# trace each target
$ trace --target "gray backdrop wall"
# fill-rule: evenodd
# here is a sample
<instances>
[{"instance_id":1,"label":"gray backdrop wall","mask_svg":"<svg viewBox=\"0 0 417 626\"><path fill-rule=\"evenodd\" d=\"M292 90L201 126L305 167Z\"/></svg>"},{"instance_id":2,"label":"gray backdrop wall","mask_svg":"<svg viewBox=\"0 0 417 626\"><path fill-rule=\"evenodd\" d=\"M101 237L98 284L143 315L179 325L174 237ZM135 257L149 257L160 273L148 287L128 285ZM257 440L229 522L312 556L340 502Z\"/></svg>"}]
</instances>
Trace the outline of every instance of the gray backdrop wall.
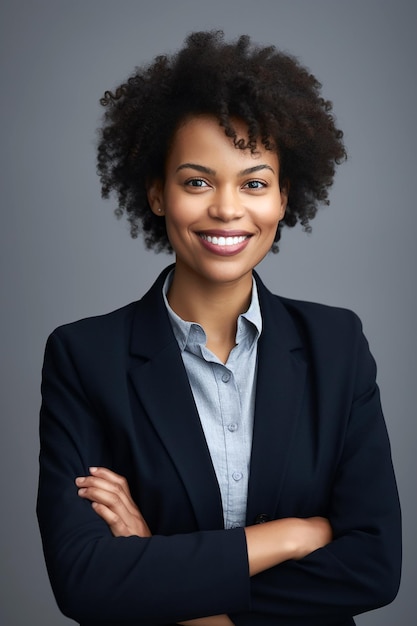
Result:
<instances>
[{"instance_id":1,"label":"gray backdrop wall","mask_svg":"<svg viewBox=\"0 0 417 626\"><path fill-rule=\"evenodd\" d=\"M259 271L271 289L284 295L347 306L359 312L379 367L379 378L403 505L405 554L403 581L399 596L391 606L358 618L360 626L415 625L417 547L415 378L417 370L415 321L417 313L415 288L417 213L415 198L416 164L416 3L412 0L213 0L209 2L146 0L1 0L1 247L1 408L0 623L5 626L70 624L57 610L46 575L34 512L37 474L39 385L43 349L47 335L57 325L85 316L106 312L140 296L170 258L146 251L140 240L130 241L126 224L113 219L113 204L101 201L95 171L95 131L100 113L98 99L139 65L162 51L175 51L190 30L222 27L230 37L249 32L257 42L272 43L300 57L323 82L325 96L333 100L339 125L344 129L350 157L337 176L330 207L322 210L309 236L298 230L284 232L280 255L266 258Z\"/></svg>"}]
</instances>

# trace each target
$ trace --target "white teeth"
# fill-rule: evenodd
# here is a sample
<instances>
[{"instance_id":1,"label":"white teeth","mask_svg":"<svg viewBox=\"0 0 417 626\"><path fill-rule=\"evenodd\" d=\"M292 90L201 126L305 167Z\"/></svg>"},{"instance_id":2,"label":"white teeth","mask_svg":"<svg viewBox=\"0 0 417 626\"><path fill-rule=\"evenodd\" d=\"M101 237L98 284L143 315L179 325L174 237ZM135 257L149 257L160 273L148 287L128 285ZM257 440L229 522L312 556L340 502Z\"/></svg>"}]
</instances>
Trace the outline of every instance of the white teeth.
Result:
<instances>
[{"instance_id":1,"label":"white teeth","mask_svg":"<svg viewBox=\"0 0 417 626\"><path fill-rule=\"evenodd\" d=\"M239 244L246 240L247 236L237 236L231 237L233 236L226 237L220 236L220 237L201 234L200 236L207 241L215 245L222 246L230 246Z\"/></svg>"}]
</instances>

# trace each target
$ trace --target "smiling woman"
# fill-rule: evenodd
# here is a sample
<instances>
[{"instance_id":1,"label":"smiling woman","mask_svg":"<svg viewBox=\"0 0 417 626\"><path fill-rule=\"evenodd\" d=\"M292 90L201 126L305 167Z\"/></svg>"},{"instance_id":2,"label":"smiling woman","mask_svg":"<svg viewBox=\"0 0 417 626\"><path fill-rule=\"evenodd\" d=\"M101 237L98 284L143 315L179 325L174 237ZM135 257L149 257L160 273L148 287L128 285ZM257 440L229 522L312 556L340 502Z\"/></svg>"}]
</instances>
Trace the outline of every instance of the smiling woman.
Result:
<instances>
[{"instance_id":1,"label":"smiling woman","mask_svg":"<svg viewBox=\"0 0 417 626\"><path fill-rule=\"evenodd\" d=\"M282 228L300 222L306 229L332 184L335 166L345 156L341 133L335 126L330 103L322 100L318 81L294 59L272 48L254 47L246 36L228 44L219 33L193 33L179 54L155 59L101 101L107 108L100 137L98 161L104 196L116 192L119 216L127 212L133 237L142 229L148 246L175 252L175 264L166 269L143 299L109 314L57 328L48 340L43 371L38 514L49 575L60 609L85 626L143 626L183 624L202 626L290 624L297 626L352 626L354 615L390 602L397 593L400 571L400 512L387 435L375 379L375 365L357 317L349 311L273 296L253 270L271 249L276 251Z\"/></svg>"},{"instance_id":2,"label":"smiling woman","mask_svg":"<svg viewBox=\"0 0 417 626\"><path fill-rule=\"evenodd\" d=\"M206 332L214 326L207 338L207 347L225 362L235 344L237 316L248 308L252 289L252 270L270 250L287 204L287 192L280 189L278 155L260 145L254 153L248 149L238 150L214 117L196 116L183 123L175 133L166 163L164 178L153 182L148 189L149 205L156 216L164 216L168 238L176 254L175 270L168 296L170 306L185 320L199 320ZM223 323L207 318L207 301L210 297L222 313ZM247 128L244 123L234 120L238 139L247 144ZM186 294L191 291L195 294L191 300Z\"/></svg>"},{"instance_id":3,"label":"smiling woman","mask_svg":"<svg viewBox=\"0 0 417 626\"><path fill-rule=\"evenodd\" d=\"M252 285L252 270L270 250L277 232L279 221L283 218L287 202L287 191L279 186L279 165L277 153L266 149L261 144L254 153L249 150L238 150L214 117L197 116L189 119L176 131L166 163L164 178L153 182L148 189L149 204L155 215L164 217L168 238L176 253L176 266L169 294L169 301L175 310L181 310L181 316L190 320L201 319L202 311L197 311L198 303L206 305L209 294L215 293L216 300L222 299L223 316L225 321L228 307L233 302L232 323L228 345L229 353L235 343L236 305L242 313L248 306ZM244 123L235 120L234 125L238 138L247 143L247 129ZM192 301L184 296L190 289L195 295ZM226 347L223 339L221 343L223 353Z\"/></svg>"}]
</instances>

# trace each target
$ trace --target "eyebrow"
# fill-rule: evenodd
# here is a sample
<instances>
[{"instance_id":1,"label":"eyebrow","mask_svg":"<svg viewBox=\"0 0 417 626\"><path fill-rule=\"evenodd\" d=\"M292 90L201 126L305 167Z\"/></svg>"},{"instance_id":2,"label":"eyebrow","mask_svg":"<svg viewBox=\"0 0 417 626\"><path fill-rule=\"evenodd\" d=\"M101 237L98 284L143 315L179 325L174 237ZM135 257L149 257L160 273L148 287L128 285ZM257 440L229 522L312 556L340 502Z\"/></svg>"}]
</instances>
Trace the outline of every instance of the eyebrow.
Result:
<instances>
[{"instance_id":1,"label":"eyebrow","mask_svg":"<svg viewBox=\"0 0 417 626\"><path fill-rule=\"evenodd\" d=\"M198 164L190 163L186 163L179 165L175 172L177 172L183 169L193 169L201 173L209 175L216 175L216 171L210 168ZM245 176L265 169L269 170L275 174L273 168L266 164L261 164L242 170L237 174L240 176Z\"/></svg>"}]
</instances>

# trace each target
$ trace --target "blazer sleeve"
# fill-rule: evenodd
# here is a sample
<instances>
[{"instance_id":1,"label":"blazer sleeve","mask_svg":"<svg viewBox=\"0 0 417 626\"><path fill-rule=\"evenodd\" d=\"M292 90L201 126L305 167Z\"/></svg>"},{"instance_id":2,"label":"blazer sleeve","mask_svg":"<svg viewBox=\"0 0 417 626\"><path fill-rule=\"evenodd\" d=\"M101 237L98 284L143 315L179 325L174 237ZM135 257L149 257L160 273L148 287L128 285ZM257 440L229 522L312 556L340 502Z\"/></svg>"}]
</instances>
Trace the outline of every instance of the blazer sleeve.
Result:
<instances>
[{"instance_id":1,"label":"blazer sleeve","mask_svg":"<svg viewBox=\"0 0 417 626\"><path fill-rule=\"evenodd\" d=\"M43 371L40 429L41 449L37 510L48 572L57 603L64 614L78 621L95 621L163 624L200 616L247 610L249 603L249 582L246 545L243 529L205 531L167 536L114 538L106 525L96 514L90 504L78 497L74 481L77 475L86 475L92 458L105 460L106 436L98 408L92 406L85 380L81 380L68 332L59 329L52 334L47 343Z\"/></svg>"},{"instance_id":2,"label":"blazer sleeve","mask_svg":"<svg viewBox=\"0 0 417 626\"><path fill-rule=\"evenodd\" d=\"M376 368L358 318L353 316L356 329L351 338L356 346L355 357L351 365L354 376L353 400L344 432L340 456L332 486L329 508L326 514L333 528L334 540L327 546L312 553L300 561L289 561L251 578L251 612L236 614L233 618L237 626L254 624L254 614L258 626L275 623L277 618L288 624L324 626L328 624L350 623L351 616L389 604L397 594L400 579L401 559L401 526L399 501L391 458L390 446L376 382Z\"/></svg>"}]
</instances>

